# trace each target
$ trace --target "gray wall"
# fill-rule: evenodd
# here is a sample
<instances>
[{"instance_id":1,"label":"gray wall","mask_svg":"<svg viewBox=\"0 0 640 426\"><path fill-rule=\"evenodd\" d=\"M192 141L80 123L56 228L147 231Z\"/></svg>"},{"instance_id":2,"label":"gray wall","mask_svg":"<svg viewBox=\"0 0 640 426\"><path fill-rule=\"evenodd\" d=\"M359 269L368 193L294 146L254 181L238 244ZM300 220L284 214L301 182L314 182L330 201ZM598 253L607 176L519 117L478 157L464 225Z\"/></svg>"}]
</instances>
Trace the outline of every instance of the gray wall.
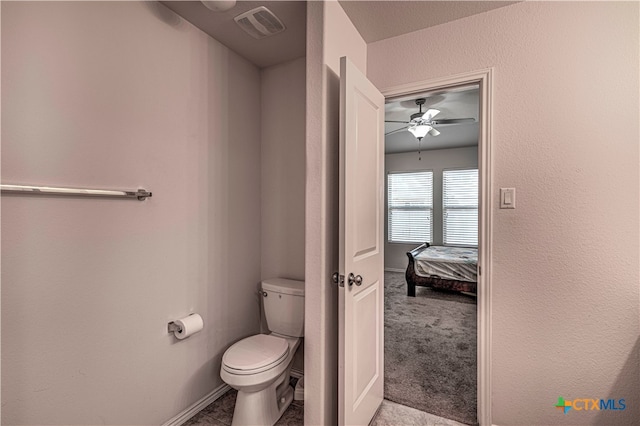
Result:
<instances>
[{"instance_id":1,"label":"gray wall","mask_svg":"<svg viewBox=\"0 0 640 426\"><path fill-rule=\"evenodd\" d=\"M261 276L261 179L260 120L247 120L248 99L260 98L260 73L257 68L155 2L2 2L2 182L104 188L147 188L154 196L143 202L124 200L2 196L2 424L161 424L222 384L219 374L222 353L234 341L259 331L259 303L256 292ZM167 322L198 311L205 321L204 331L180 342L167 333Z\"/></svg>"},{"instance_id":2,"label":"gray wall","mask_svg":"<svg viewBox=\"0 0 640 426\"><path fill-rule=\"evenodd\" d=\"M492 268L490 297L491 321L491 422L496 425L533 424L635 424L640 416L639 304L638 289L640 265L639 107L639 4L635 2L521 2L485 13L368 45L368 76L380 89L493 67L494 72L492 146ZM573 398L627 399L625 411L572 411L564 415L552 407L558 397ZM499 210L499 187L517 188L517 209ZM425 40L438 40L429 45L429 55L415 55L425 47ZM595 107L598 119L592 119Z\"/></svg>"},{"instance_id":3,"label":"gray wall","mask_svg":"<svg viewBox=\"0 0 640 426\"><path fill-rule=\"evenodd\" d=\"M433 172L433 240L432 244L440 246L443 242L443 233L442 222L443 218L442 199L442 173L444 169L465 168L478 168L478 147L467 147L465 148L422 151L420 158L417 152L409 153L389 154L385 156L385 170L387 174L400 171L420 171L429 170ZM406 270L408 260L406 253L420 244L414 244L392 243L388 242L387 233L388 217L385 217L385 269L390 270L402 271Z\"/></svg>"},{"instance_id":4,"label":"gray wall","mask_svg":"<svg viewBox=\"0 0 640 426\"><path fill-rule=\"evenodd\" d=\"M261 73L261 146L262 158L261 181L262 237L261 274L263 279L277 277L304 280L305 238L305 94L306 87L305 70L305 57L293 61L263 69Z\"/></svg>"}]
</instances>

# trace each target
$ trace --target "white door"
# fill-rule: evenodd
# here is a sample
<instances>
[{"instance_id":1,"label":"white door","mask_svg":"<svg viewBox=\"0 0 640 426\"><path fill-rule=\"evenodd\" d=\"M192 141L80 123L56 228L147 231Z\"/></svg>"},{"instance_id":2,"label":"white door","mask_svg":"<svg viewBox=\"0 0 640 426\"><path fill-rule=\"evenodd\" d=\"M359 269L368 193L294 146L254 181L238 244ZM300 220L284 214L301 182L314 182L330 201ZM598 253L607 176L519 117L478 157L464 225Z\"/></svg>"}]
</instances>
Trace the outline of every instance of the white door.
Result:
<instances>
[{"instance_id":1,"label":"white door","mask_svg":"<svg viewBox=\"0 0 640 426\"><path fill-rule=\"evenodd\" d=\"M346 57L342 57L340 80L340 245L339 274L344 275L344 282L339 291L339 424L344 425L367 425L383 400L384 356L383 316L384 302L383 260L384 180L384 97Z\"/></svg>"}]
</instances>

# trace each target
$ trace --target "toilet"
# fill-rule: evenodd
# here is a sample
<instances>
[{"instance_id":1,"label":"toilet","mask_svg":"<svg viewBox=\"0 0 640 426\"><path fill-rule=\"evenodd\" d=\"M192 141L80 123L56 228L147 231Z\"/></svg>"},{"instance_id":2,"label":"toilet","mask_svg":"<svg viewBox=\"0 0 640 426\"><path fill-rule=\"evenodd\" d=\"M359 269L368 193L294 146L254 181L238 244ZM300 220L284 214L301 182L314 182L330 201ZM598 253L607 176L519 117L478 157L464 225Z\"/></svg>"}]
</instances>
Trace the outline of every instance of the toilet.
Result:
<instances>
[{"instance_id":1,"label":"toilet","mask_svg":"<svg viewBox=\"0 0 640 426\"><path fill-rule=\"evenodd\" d=\"M264 280L261 284L265 317L270 334L260 334L251 336L237 342L227 349L222 358L221 377L227 384L238 391L232 425L274 425L294 398L294 389L289 385L290 372L294 355L304 334L304 282L279 278Z\"/></svg>"}]
</instances>

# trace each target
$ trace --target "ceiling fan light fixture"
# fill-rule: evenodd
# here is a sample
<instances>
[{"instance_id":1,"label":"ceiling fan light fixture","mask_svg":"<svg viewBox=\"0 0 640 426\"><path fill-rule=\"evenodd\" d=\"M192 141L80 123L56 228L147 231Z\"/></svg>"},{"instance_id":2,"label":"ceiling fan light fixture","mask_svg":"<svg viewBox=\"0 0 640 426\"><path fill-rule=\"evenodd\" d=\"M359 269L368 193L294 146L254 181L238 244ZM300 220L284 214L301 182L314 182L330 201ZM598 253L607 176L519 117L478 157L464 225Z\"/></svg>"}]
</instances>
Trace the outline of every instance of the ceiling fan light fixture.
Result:
<instances>
[{"instance_id":1,"label":"ceiling fan light fixture","mask_svg":"<svg viewBox=\"0 0 640 426\"><path fill-rule=\"evenodd\" d=\"M435 130L432 127L427 125L421 124L422 125L418 125L410 126L407 130L415 137L419 140L426 136L426 134L430 132L431 130Z\"/></svg>"}]
</instances>

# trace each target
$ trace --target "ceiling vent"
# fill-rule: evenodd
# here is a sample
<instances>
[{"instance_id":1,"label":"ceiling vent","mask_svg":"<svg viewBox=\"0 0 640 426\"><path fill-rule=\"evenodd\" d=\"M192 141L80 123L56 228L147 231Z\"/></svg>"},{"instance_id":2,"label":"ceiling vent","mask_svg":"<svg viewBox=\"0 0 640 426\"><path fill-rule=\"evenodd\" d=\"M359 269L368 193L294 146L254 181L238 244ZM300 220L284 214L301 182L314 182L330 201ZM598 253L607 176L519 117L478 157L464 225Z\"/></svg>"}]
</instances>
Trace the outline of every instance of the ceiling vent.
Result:
<instances>
[{"instance_id":1,"label":"ceiling vent","mask_svg":"<svg viewBox=\"0 0 640 426\"><path fill-rule=\"evenodd\" d=\"M285 30L285 27L278 17L273 14L270 10L263 6L261 6L241 14L234 18L236 22L243 30L256 39L260 39L277 34Z\"/></svg>"}]
</instances>

